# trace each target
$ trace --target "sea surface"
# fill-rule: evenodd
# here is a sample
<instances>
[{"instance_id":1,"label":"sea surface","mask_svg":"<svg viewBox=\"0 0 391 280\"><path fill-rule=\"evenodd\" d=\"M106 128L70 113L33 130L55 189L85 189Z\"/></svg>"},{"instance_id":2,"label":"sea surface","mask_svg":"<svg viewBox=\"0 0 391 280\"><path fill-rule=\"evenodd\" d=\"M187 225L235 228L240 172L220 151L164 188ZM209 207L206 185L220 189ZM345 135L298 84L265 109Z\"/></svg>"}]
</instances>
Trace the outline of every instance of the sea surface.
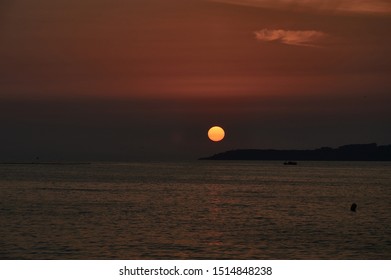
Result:
<instances>
[{"instance_id":1,"label":"sea surface","mask_svg":"<svg viewBox=\"0 0 391 280\"><path fill-rule=\"evenodd\" d=\"M391 259L391 162L301 162L296 166L287 166L278 161L261 162L231 161L194 161L190 162L119 163L65 164L0 164L0 259L250 259ZM358 204L356 213L349 210L352 203Z\"/></svg>"}]
</instances>

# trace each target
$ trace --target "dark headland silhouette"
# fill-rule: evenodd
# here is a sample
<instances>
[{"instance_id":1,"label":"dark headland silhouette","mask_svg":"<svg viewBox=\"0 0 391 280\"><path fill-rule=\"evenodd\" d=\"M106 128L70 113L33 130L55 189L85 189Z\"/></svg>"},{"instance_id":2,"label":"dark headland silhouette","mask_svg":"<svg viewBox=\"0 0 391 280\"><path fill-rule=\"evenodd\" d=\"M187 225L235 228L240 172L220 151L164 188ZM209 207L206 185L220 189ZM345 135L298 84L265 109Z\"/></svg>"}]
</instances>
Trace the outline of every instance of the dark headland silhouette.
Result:
<instances>
[{"instance_id":1,"label":"dark headland silhouette","mask_svg":"<svg viewBox=\"0 0 391 280\"><path fill-rule=\"evenodd\" d=\"M324 147L312 150L287 150L265 149L241 149L228 151L216 154L210 157L200 158L200 160L279 160L286 161L284 160L303 161L391 161L391 145L385 145L379 146L375 143L371 143L369 144L354 144L346 145L336 148Z\"/></svg>"}]
</instances>

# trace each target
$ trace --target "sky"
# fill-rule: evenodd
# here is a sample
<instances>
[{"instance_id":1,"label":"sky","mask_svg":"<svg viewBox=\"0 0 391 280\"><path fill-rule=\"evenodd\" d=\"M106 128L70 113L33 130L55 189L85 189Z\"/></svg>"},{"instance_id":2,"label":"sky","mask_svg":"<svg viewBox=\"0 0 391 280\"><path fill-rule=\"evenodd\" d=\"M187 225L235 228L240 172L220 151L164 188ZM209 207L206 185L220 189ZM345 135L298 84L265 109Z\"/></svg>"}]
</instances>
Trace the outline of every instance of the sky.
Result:
<instances>
[{"instance_id":1,"label":"sky","mask_svg":"<svg viewBox=\"0 0 391 280\"><path fill-rule=\"evenodd\" d=\"M149 0L57 0L6 0L0 3L0 161L34 160L37 156L42 160L160 160L195 159L228 150L241 148L310 149L325 146L335 147L353 143L391 144L391 52L391 2L379 0ZM226 138L218 144L207 139L207 130L214 125L221 125L226 131Z\"/></svg>"}]
</instances>

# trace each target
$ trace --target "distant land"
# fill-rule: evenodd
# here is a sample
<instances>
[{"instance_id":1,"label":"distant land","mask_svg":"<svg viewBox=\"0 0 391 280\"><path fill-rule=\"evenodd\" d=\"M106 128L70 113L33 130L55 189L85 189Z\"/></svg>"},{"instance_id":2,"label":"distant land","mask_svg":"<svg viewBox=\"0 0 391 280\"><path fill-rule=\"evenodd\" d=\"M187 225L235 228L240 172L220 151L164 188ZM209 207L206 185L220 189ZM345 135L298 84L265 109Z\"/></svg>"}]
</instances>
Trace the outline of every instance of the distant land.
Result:
<instances>
[{"instance_id":1,"label":"distant land","mask_svg":"<svg viewBox=\"0 0 391 280\"><path fill-rule=\"evenodd\" d=\"M369 144L353 144L341 146L337 148L324 147L312 150L287 150L265 149L241 149L228 151L216 154L210 157L200 158L200 160L261 160L304 161L391 161L391 145L385 145L379 146L375 143L371 143Z\"/></svg>"}]
</instances>

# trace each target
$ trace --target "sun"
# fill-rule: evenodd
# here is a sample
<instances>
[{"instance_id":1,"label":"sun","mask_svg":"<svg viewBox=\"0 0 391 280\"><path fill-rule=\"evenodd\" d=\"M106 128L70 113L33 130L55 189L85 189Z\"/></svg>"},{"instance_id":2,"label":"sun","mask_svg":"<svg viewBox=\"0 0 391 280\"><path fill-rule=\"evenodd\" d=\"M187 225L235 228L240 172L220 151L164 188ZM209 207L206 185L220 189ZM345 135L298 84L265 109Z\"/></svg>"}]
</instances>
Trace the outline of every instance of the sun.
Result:
<instances>
[{"instance_id":1,"label":"sun","mask_svg":"<svg viewBox=\"0 0 391 280\"><path fill-rule=\"evenodd\" d=\"M218 126L214 126L210 128L208 132L208 136L211 141L218 142L224 139L225 135L225 133L224 129Z\"/></svg>"}]
</instances>

